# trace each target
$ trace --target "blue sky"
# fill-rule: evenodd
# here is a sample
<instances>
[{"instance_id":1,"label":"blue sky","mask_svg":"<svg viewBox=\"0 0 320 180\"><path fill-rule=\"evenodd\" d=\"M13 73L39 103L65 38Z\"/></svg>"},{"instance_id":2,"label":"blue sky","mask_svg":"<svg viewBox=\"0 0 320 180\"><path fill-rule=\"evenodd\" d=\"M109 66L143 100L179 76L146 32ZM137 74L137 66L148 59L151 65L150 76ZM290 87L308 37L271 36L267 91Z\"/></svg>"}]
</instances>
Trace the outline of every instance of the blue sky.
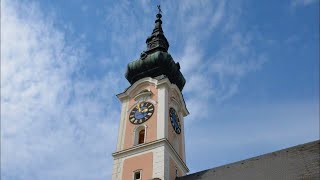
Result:
<instances>
[{"instance_id":1,"label":"blue sky","mask_svg":"<svg viewBox=\"0 0 320 180\"><path fill-rule=\"evenodd\" d=\"M1 6L1 179L110 179L112 169L112 160L111 153L115 151L120 111L120 104L115 95L121 92L130 85L123 76L128 62L138 59L141 52L146 49L145 39L152 33L158 1L130 1L126 0L84 1L79 0L33 1L3 0ZM303 143L319 139L319 0L257 1L204 1L168 1L161 1L163 16L163 28L170 45L169 51L175 60L179 62L187 82L183 92L190 114L185 120L187 162L191 173Z\"/></svg>"}]
</instances>

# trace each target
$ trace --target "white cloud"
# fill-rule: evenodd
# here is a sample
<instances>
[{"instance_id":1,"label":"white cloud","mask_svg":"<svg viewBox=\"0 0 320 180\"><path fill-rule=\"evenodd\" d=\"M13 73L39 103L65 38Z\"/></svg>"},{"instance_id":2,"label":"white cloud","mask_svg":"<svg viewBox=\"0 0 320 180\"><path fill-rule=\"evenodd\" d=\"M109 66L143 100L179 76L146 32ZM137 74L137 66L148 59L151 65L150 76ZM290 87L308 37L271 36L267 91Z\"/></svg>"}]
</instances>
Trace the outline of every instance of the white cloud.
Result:
<instances>
[{"instance_id":1,"label":"white cloud","mask_svg":"<svg viewBox=\"0 0 320 180\"><path fill-rule=\"evenodd\" d=\"M317 2L319 2L319 0L292 0L291 3L291 7L303 6L307 6Z\"/></svg>"},{"instance_id":2,"label":"white cloud","mask_svg":"<svg viewBox=\"0 0 320 180\"><path fill-rule=\"evenodd\" d=\"M85 4L81 6L81 12L82 10L85 14L87 12L89 7L87 6L89 5L85 5Z\"/></svg>"},{"instance_id":3,"label":"white cloud","mask_svg":"<svg viewBox=\"0 0 320 180\"><path fill-rule=\"evenodd\" d=\"M266 61L266 55L257 52L254 44L259 40L253 33L240 31L239 26L241 22L240 15L242 13L240 9L241 4L220 1L216 3L209 1L200 1L203 3L196 3L189 1L184 2L181 6L181 10L176 10L182 14L177 15L187 21L180 21L188 25L183 27L182 32L187 32L183 35L184 41L179 43L183 48L181 53L173 57L180 61L181 65L181 70L187 80L184 92L189 109L190 115L187 119L187 123L191 123L198 118L199 114L204 118L208 116L206 113L210 112L209 107L216 103L221 103L235 95L238 91L242 78L255 71L259 70ZM214 41L217 37L215 36L216 32L220 36L225 34L224 40ZM214 46L214 43L220 43L218 46ZM214 10L207 7L214 7ZM183 26L178 23L177 26Z\"/></svg>"},{"instance_id":4,"label":"white cloud","mask_svg":"<svg viewBox=\"0 0 320 180\"><path fill-rule=\"evenodd\" d=\"M117 1L117 3L111 4L107 7L105 21L106 25L107 37L109 39L111 56L121 58L121 61L114 61L120 63L124 67L127 62L140 58L140 53L144 50L146 46L144 43L148 35L150 35L152 31L152 24L147 24L148 21L146 17L143 13L144 12L137 8L133 8L134 5L140 5L143 10L148 4L142 0L141 3L135 4L130 1L123 0L121 1ZM149 18L153 18L155 16L149 16Z\"/></svg>"},{"instance_id":5,"label":"white cloud","mask_svg":"<svg viewBox=\"0 0 320 180\"><path fill-rule=\"evenodd\" d=\"M1 163L2 172L1 179L106 179L111 175L111 157L105 153L114 151L117 121L119 117L119 107L112 105L113 95L118 87L119 78L112 72L107 73L101 80L88 80L81 76L81 67L85 62L86 53L85 48L78 44L67 44L65 40L65 34L54 26L54 19L43 15L37 4L12 1L2 1L1 34ZM113 84L108 83L111 79Z\"/></svg>"}]
</instances>

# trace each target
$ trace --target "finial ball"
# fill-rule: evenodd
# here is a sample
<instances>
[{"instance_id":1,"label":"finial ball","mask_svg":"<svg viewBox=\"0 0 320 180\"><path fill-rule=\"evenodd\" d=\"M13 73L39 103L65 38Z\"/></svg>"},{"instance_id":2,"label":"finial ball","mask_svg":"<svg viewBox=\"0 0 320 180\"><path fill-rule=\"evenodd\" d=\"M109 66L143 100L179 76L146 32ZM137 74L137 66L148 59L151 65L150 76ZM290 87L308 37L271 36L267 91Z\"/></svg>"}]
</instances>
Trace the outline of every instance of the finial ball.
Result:
<instances>
[{"instance_id":1,"label":"finial ball","mask_svg":"<svg viewBox=\"0 0 320 180\"><path fill-rule=\"evenodd\" d=\"M156 16L159 20L162 16L161 14L157 14Z\"/></svg>"}]
</instances>

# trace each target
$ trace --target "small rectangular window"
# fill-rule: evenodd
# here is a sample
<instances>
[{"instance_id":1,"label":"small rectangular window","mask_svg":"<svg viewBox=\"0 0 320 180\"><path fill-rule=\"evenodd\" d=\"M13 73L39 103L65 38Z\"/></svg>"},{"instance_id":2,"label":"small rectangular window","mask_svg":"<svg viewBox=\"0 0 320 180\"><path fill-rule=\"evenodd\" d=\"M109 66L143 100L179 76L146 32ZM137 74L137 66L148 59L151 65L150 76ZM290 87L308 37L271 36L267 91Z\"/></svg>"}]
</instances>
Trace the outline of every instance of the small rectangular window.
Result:
<instances>
[{"instance_id":1,"label":"small rectangular window","mask_svg":"<svg viewBox=\"0 0 320 180\"><path fill-rule=\"evenodd\" d=\"M141 180L141 175L140 171L136 172L134 174L134 180Z\"/></svg>"}]
</instances>

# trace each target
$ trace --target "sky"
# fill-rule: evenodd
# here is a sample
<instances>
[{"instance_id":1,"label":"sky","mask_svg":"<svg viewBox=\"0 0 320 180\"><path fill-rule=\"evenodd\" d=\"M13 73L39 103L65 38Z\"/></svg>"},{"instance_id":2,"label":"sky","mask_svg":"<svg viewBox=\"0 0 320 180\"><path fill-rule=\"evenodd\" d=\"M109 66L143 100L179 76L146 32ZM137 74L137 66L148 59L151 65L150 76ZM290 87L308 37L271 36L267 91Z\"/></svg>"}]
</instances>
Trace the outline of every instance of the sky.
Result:
<instances>
[{"instance_id":1,"label":"sky","mask_svg":"<svg viewBox=\"0 0 320 180\"><path fill-rule=\"evenodd\" d=\"M319 139L319 0L271 0L267 1L243 0L226 1L198 0L161 1L157 0L102 0L98 1L74 0L40 0L1 0L1 180L32 179L68 179L99 180L111 178L113 160L111 154L115 151L121 104L115 95L124 91L129 85L124 75L128 63L139 58L142 51L146 49L145 41L152 31L157 11L156 4L161 4L163 15L163 30L170 44L169 52L180 65L187 82L182 92L190 115L185 118L185 125L187 164L192 173Z\"/></svg>"}]
</instances>

